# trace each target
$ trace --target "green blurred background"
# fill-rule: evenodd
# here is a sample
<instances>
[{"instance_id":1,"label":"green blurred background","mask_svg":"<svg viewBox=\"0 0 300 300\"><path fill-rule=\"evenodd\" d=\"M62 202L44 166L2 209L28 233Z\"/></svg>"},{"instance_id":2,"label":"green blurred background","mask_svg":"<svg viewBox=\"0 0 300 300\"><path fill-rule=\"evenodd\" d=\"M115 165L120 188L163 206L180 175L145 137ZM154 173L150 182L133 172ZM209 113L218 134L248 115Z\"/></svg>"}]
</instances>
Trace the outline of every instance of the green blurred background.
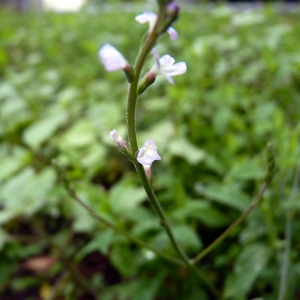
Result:
<instances>
[{"instance_id":1,"label":"green blurred background","mask_svg":"<svg viewBox=\"0 0 300 300\"><path fill-rule=\"evenodd\" d=\"M112 9L100 5L84 7L80 13L55 13L39 11L22 13L2 8L0 12L0 299L143 299L182 299L197 300L215 299L206 285L185 269L156 256L149 250L143 249L94 219L68 196L51 163L54 158L64 167L81 199L102 216L162 251L175 255L168 240L148 202L132 166L109 139L109 131L115 128L126 137L125 116L127 84L121 72L107 73L99 61L98 50L106 42L111 43L133 64L147 26L136 23L134 17L143 10L143 1L139 7L127 9L120 4ZM190 257L195 256L229 226L248 206L263 182L266 168L265 151L268 141L273 144L276 156L276 174L261 203L231 235L198 265L207 279L227 299L300 299L299 224L300 94L299 9L286 10L271 6L250 10L230 8L225 5L189 6L185 3L182 8L180 18L174 26L179 31L179 41L173 42L164 34L156 47L161 55L168 53L177 60L187 62L188 73L175 78L175 87L160 77L141 97L138 106L138 133L140 146L149 138L155 138L162 160L153 165L154 187L180 244ZM155 3L146 2L144 7L156 10ZM150 56L144 71L155 62Z\"/></svg>"}]
</instances>

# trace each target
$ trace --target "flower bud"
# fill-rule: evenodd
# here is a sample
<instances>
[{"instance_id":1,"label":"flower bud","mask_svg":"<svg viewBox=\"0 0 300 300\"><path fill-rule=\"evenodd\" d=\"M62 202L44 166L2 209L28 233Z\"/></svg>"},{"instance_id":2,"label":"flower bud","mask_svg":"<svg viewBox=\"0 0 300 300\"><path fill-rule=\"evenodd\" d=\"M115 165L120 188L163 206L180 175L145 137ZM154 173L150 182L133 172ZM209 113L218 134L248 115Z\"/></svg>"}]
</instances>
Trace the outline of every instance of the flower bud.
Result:
<instances>
[{"instance_id":1,"label":"flower bud","mask_svg":"<svg viewBox=\"0 0 300 300\"><path fill-rule=\"evenodd\" d=\"M166 13L170 18L170 20L171 18L173 23L178 17L179 13L179 6L174 2L172 2L168 4L167 8Z\"/></svg>"},{"instance_id":2,"label":"flower bud","mask_svg":"<svg viewBox=\"0 0 300 300\"><path fill-rule=\"evenodd\" d=\"M156 74L155 74L152 72L148 72L144 77L139 84L138 89L138 95L140 95L154 82L156 78Z\"/></svg>"},{"instance_id":3,"label":"flower bud","mask_svg":"<svg viewBox=\"0 0 300 300\"><path fill-rule=\"evenodd\" d=\"M133 68L129 65L127 65L123 70L128 81L130 84L134 79L134 72Z\"/></svg>"},{"instance_id":4,"label":"flower bud","mask_svg":"<svg viewBox=\"0 0 300 300\"><path fill-rule=\"evenodd\" d=\"M177 19L179 15L179 6L173 2L172 2L166 7L165 16L165 20L163 24L162 25L163 27L162 32L167 31L168 31L169 34L172 40L177 40L177 36L175 36L170 30L172 23L174 23ZM175 34L177 35L177 33Z\"/></svg>"},{"instance_id":5,"label":"flower bud","mask_svg":"<svg viewBox=\"0 0 300 300\"><path fill-rule=\"evenodd\" d=\"M99 57L104 66L104 67L107 71L112 72L120 70L124 70L126 68L130 67L130 66L126 60L120 52L115 48L109 44L107 43L100 48L99 53Z\"/></svg>"},{"instance_id":6,"label":"flower bud","mask_svg":"<svg viewBox=\"0 0 300 300\"><path fill-rule=\"evenodd\" d=\"M109 44L107 43L99 49L99 57L104 67L107 71L112 72L120 70L123 70L125 74L128 81L131 82L134 80L134 73L133 69L129 64L122 54L115 48Z\"/></svg>"},{"instance_id":7,"label":"flower bud","mask_svg":"<svg viewBox=\"0 0 300 300\"><path fill-rule=\"evenodd\" d=\"M111 139L114 143L119 144L117 145L121 148L127 148L127 145L126 141L121 138L118 133L117 130L113 129L115 130L110 131L110 135Z\"/></svg>"}]
</instances>

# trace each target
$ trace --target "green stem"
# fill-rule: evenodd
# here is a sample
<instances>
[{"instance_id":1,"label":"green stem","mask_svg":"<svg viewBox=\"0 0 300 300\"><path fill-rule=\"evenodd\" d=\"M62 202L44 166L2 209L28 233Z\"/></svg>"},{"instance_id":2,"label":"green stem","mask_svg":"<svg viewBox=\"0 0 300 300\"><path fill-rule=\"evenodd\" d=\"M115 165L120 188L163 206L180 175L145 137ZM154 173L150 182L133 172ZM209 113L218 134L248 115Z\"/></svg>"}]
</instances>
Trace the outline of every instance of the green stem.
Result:
<instances>
[{"instance_id":1,"label":"green stem","mask_svg":"<svg viewBox=\"0 0 300 300\"><path fill-rule=\"evenodd\" d=\"M190 263L188 258L177 242L171 229L171 227L162 207L153 190L148 180L143 167L136 159L136 155L138 151L138 145L136 131L136 111L138 96L137 90L142 67L147 56L155 45L157 39L159 35L156 33L160 22L163 18L164 11L161 10L154 28L151 34L147 38L137 57L134 67L134 79L131 83L129 89L127 107L127 112L126 116L129 145L132 155L132 160L137 172L137 173L144 188L151 204L158 216L161 224L164 228L173 247L176 252L188 269L197 274L216 297L220 299L220 295L216 289L198 269Z\"/></svg>"},{"instance_id":2,"label":"green stem","mask_svg":"<svg viewBox=\"0 0 300 300\"><path fill-rule=\"evenodd\" d=\"M196 273L198 277L202 279L205 284L218 299L222 299L220 295L216 289L207 279L202 272L189 262L187 258L179 260L160 251L159 251L153 247L139 239L133 236L126 231L120 228L115 226L115 225L99 215L94 210L81 200L74 190L71 186L69 179L62 168L54 161L52 162L56 169L63 182L64 186L70 197L76 201L80 205L93 217L107 226L113 229L126 237L130 240L138 244L143 247L148 249L153 252L158 256L162 257L171 262L180 265L186 265L190 269Z\"/></svg>"},{"instance_id":3,"label":"green stem","mask_svg":"<svg viewBox=\"0 0 300 300\"><path fill-rule=\"evenodd\" d=\"M82 201L73 188L70 183L69 179L62 168L58 165L56 161L53 160L52 162L58 174L62 180L65 188L71 198L73 199L89 213L93 217L97 220L116 231L123 235L130 240L143 247L148 249L157 255L162 257L171 262L176 264L183 265L182 261L175 258L155 249L155 248L141 240L133 236L126 231L118 227L95 212L92 208Z\"/></svg>"},{"instance_id":4,"label":"green stem","mask_svg":"<svg viewBox=\"0 0 300 300\"><path fill-rule=\"evenodd\" d=\"M263 185L261 189L256 197L246 211L239 216L222 234L207 247L202 251L195 257L191 259L190 260L190 264L194 264L198 262L209 253L220 243L231 233L233 229L237 227L248 215L256 206L262 198L262 197L270 182L266 181Z\"/></svg>"},{"instance_id":5,"label":"green stem","mask_svg":"<svg viewBox=\"0 0 300 300\"><path fill-rule=\"evenodd\" d=\"M171 262L182 265L182 262L179 260L164 253L157 250L153 247L141 240L133 236L126 231L118 227L117 227L112 223L105 219L99 215L90 207L81 200L77 195L72 195L73 199L78 203L96 219L100 221L107 226L112 228L116 231L127 237L130 240L136 243L145 248L150 250L156 254L157 255L162 257Z\"/></svg>"},{"instance_id":6,"label":"green stem","mask_svg":"<svg viewBox=\"0 0 300 300\"><path fill-rule=\"evenodd\" d=\"M155 31L162 17L162 13L160 11L157 21L156 25L153 30L151 34L147 37L145 42L138 55L136 61L134 68L134 79L131 83L129 89L128 99L127 106L127 124L129 144L132 153L133 159L132 159L139 177L143 186L154 209L160 218L161 224L165 229L170 240L175 250L185 263L188 264L188 259L185 254L179 246L172 232L167 218L148 180L144 170L143 166L137 162L136 158L136 154L138 150L138 147L136 131L136 112L137 100L138 96L137 91L141 70L147 56L154 46L158 37Z\"/></svg>"},{"instance_id":7,"label":"green stem","mask_svg":"<svg viewBox=\"0 0 300 300\"><path fill-rule=\"evenodd\" d=\"M136 109L138 97L137 91L141 72L143 66L147 56L155 45L159 35L156 32L159 26L159 23L163 20L165 11L163 8L159 12L156 23L151 33L147 35L145 42L139 52L134 66L134 79L131 83L129 87L126 116L129 144L132 154L134 157L138 150L138 146L136 132Z\"/></svg>"}]
</instances>

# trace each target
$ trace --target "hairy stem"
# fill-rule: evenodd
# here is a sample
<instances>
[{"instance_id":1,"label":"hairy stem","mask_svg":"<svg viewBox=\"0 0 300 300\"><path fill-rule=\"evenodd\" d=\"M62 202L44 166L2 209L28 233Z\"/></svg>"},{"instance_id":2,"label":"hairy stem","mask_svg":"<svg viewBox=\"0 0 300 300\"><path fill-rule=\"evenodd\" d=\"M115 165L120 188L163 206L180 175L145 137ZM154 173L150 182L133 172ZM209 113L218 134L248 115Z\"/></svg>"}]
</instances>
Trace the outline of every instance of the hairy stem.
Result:
<instances>
[{"instance_id":1,"label":"hairy stem","mask_svg":"<svg viewBox=\"0 0 300 300\"><path fill-rule=\"evenodd\" d=\"M186 255L177 242L173 233L171 227L162 207L153 190L148 180L142 165L137 162L136 157L138 146L136 130L136 111L138 96L138 85L142 68L147 56L155 45L159 34L156 33L160 23L163 19L165 8L161 8L154 29L147 37L137 57L134 67L134 79L131 83L129 89L128 96L126 120L127 120L127 127L129 144L132 154L132 160L142 184L147 194L149 200L153 208L159 217L161 225L163 226L174 249L186 267L192 271L200 277L214 295L220 298L218 292L198 269L193 266Z\"/></svg>"},{"instance_id":2,"label":"hairy stem","mask_svg":"<svg viewBox=\"0 0 300 300\"><path fill-rule=\"evenodd\" d=\"M127 124L129 144L132 154L135 167L142 184L153 207L155 211L158 215L160 219L162 227L164 227L173 247L179 256L187 263L189 262L185 254L179 246L171 230L171 228L167 218L148 180L144 170L143 166L137 162L136 158L136 154L138 150L138 147L136 131L136 109L138 97L137 91L141 70L147 56L154 46L158 37L155 33L160 21L163 17L164 12L165 11L161 10L158 16L156 24L151 34L148 34L144 44L141 49L137 57L136 62L134 68L134 79L131 83L129 89L128 99L127 106Z\"/></svg>"}]
</instances>

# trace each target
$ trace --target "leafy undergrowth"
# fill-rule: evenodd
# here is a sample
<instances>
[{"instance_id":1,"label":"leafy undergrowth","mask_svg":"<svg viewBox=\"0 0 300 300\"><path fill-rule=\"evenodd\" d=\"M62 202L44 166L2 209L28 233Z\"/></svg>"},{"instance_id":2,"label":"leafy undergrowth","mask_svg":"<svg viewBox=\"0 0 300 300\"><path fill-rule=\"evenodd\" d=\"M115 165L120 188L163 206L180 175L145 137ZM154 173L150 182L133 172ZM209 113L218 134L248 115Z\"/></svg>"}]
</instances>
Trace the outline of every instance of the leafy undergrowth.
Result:
<instances>
[{"instance_id":1,"label":"leafy undergrowth","mask_svg":"<svg viewBox=\"0 0 300 300\"><path fill-rule=\"evenodd\" d=\"M1 299L195 299L214 299L208 288L185 269L158 257L154 253L135 244L94 219L68 196L51 163L53 158L65 168L79 197L103 217L164 252L175 255L149 204L131 165L109 140L109 131L115 128L125 137L125 111L127 86L122 73L106 73L99 62L97 49L106 42L113 44L132 63L146 27L135 23L133 13L64 14L16 15L0 11L0 45L0 291ZM277 298L283 278L280 274L283 264L283 253L288 240L291 244L289 269L285 276L287 299L299 299L300 266L299 259L299 195L295 178L300 155L299 139L300 99L299 13L279 14L268 8L254 12L233 12L222 6L214 10L200 9L182 12L176 27L180 34L178 43L171 43L165 35L157 47L160 54L168 53L188 66L187 74L175 78L175 87L171 86L162 78L147 90L139 102L138 124L140 146L150 137L156 140L162 160L153 165L154 187L171 223L175 234L189 256L193 257L225 230L247 207L263 182L266 167L264 153L267 143L272 142L276 153L277 171L272 185L268 190L261 204L231 236L198 264L205 276L226 299ZM290 240L285 239L288 225L291 232ZM149 68L154 63L150 57Z\"/></svg>"}]
</instances>

